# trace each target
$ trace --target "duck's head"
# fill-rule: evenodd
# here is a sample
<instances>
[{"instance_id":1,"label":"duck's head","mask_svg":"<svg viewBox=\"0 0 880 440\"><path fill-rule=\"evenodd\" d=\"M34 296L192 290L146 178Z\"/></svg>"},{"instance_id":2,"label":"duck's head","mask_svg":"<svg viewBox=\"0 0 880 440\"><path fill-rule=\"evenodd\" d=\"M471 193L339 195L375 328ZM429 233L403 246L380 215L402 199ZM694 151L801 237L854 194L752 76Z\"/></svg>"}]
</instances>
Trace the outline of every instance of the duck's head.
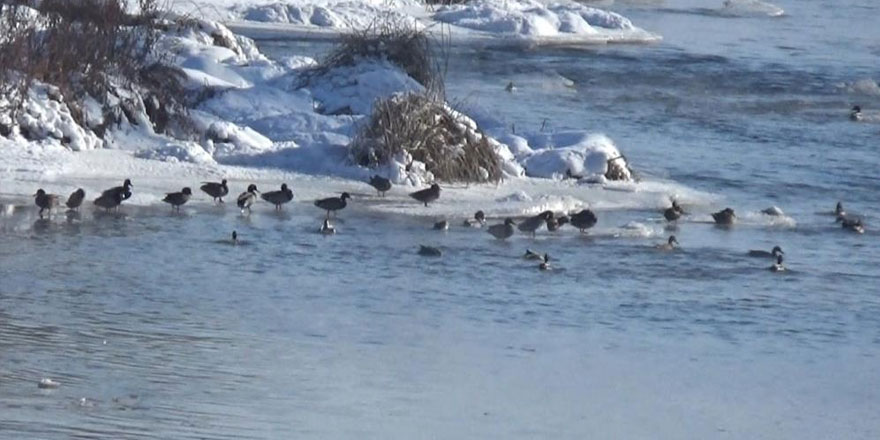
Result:
<instances>
[{"instance_id":1,"label":"duck's head","mask_svg":"<svg viewBox=\"0 0 880 440\"><path fill-rule=\"evenodd\" d=\"M41 197L45 195L46 194L44 190L41 188L36 191L36 193L32 196L37 197Z\"/></svg>"},{"instance_id":2,"label":"duck's head","mask_svg":"<svg viewBox=\"0 0 880 440\"><path fill-rule=\"evenodd\" d=\"M330 223L329 219L324 219L322 226L322 230L323 228L324 230L332 228L332 226Z\"/></svg>"},{"instance_id":3,"label":"duck's head","mask_svg":"<svg viewBox=\"0 0 880 440\"><path fill-rule=\"evenodd\" d=\"M130 179L126 178L124 182L123 187L127 189L133 187L132 183L131 183Z\"/></svg>"},{"instance_id":4,"label":"duck's head","mask_svg":"<svg viewBox=\"0 0 880 440\"><path fill-rule=\"evenodd\" d=\"M777 256L777 265L782 265L783 263L783 256L784 255L780 254L778 255Z\"/></svg>"},{"instance_id":5,"label":"duck's head","mask_svg":"<svg viewBox=\"0 0 880 440\"><path fill-rule=\"evenodd\" d=\"M351 198L350 194L346 192L343 192L340 197L341 200L346 200Z\"/></svg>"},{"instance_id":6,"label":"duck's head","mask_svg":"<svg viewBox=\"0 0 880 440\"><path fill-rule=\"evenodd\" d=\"M514 225L516 224L512 218L506 218L504 222L505 225Z\"/></svg>"},{"instance_id":7,"label":"duck's head","mask_svg":"<svg viewBox=\"0 0 880 440\"><path fill-rule=\"evenodd\" d=\"M433 183L430 188L432 191L439 192L441 188L440 187L437 183Z\"/></svg>"},{"instance_id":8,"label":"duck's head","mask_svg":"<svg viewBox=\"0 0 880 440\"><path fill-rule=\"evenodd\" d=\"M281 186L281 190L286 192L288 189L288 187L286 183L283 183Z\"/></svg>"},{"instance_id":9,"label":"duck's head","mask_svg":"<svg viewBox=\"0 0 880 440\"><path fill-rule=\"evenodd\" d=\"M257 187L255 184L250 184L248 187L247 192L253 193L257 193L258 192Z\"/></svg>"},{"instance_id":10,"label":"duck's head","mask_svg":"<svg viewBox=\"0 0 880 440\"><path fill-rule=\"evenodd\" d=\"M775 245L771 252L774 255L780 255L784 254L784 253L780 246L777 245L776 247Z\"/></svg>"},{"instance_id":11,"label":"duck's head","mask_svg":"<svg viewBox=\"0 0 880 440\"><path fill-rule=\"evenodd\" d=\"M554 215L553 212L548 210L549 211L545 211L539 214L539 216L545 220L553 219Z\"/></svg>"},{"instance_id":12,"label":"duck's head","mask_svg":"<svg viewBox=\"0 0 880 440\"><path fill-rule=\"evenodd\" d=\"M668 244L671 246L674 246L679 244L675 235L671 235L668 240Z\"/></svg>"},{"instance_id":13,"label":"duck's head","mask_svg":"<svg viewBox=\"0 0 880 440\"><path fill-rule=\"evenodd\" d=\"M222 186L226 186L227 184L227 179L222 179L221 184Z\"/></svg>"},{"instance_id":14,"label":"duck's head","mask_svg":"<svg viewBox=\"0 0 880 440\"><path fill-rule=\"evenodd\" d=\"M861 109L859 105L854 105L851 110L853 113L857 113L861 112Z\"/></svg>"},{"instance_id":15,"label":"duck's head","mask_svg":"<svg viewBox=\"0 0 880 440\"><path fill-rule=\"evenodd\" d=\"M843 207L842 202L838 201L836 205L835 212L835 213L840 214L844 212L844 208Z\"/></svg>"},{"instance_id":16,"label":"duck's head","mask_svg":"<svg viewBox=\"0 0 880 440\"><path fill-rule=\"evenodd\" d=\"M182 189L182 193L186 195L192 195L192 193L191 188L187 187L185 187Z\"/></svg>"},{"instance_id":17,"label":"duck's head","mask_svg":"<svg viewBox=\"0 0 880 440\"><path fill-rule=\"evenodd\" d=\"M483 211L482 210L478 210L474 215L474 219L481 223L485 222L485 215Z\"/></svg>"},{"instance_id":18,"label":"duck's head","mask_svg":"<svg viewBox=\"0 0 880 440\"><path fill-rule=\"evenodd\" d=\"M233 230L232 233L232 241L235 242L238 240L238 236L237 231Z\"/></svg>"},{"instance_id":19,"label":"duck's head","mask_svg":"<svg viewBox=\"0 0 880 440\"><path fill-rule=\"evenodd\" d=\"M545 253L543 256L543 262L545 263L549 263L550 259L549 254Z\"/></svg>"},{"instance_id":20,"label":"duck's head","mask_svg":"<svg viewBox=\"0 0 880 440\"><path fill-rule=\"evenodd\" d=\"M557 220L558 225L563 225L569 223L569 217L565 215L558 217Z\"/></svg>"}]
</instances>

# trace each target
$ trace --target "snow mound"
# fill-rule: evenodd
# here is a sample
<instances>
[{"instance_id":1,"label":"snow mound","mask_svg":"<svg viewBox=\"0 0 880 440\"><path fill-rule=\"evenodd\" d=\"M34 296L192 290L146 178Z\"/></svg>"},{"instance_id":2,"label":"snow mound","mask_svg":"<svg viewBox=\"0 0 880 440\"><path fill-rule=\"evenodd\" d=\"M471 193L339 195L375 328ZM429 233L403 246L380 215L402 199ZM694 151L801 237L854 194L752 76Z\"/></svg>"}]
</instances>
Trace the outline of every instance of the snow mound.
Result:
<instances>
[{"instance_id":1,"label":"snow mound","mask_svg":"<svg viewBox=\"0 0 880 440\"><path fill-rule=\"evenodd\" d=\"M373 23L377 18L381 17L393 20L408 20L413 23L413 19L393 9L390 3L362 1L332 1L322 2L290 2L241 6L236 9L237 14L244 20L257 22L284 23L310 27L326 28L335 30L364 29Z\"/></svg>"},{"instance_id":2,"label":"snow mound","mask_svg":"<svg viewBox=\"0 0 880 440\"><path fill-rule=\"evenodd\" d=\"M632 176L626 165L626 161L612 140L603 134L592 134L581 131L571 131L551 134L539 133L531 135L529 141L530 146L537 151L522 161L528 176L547 178L584 177L600 180L608 172L609 162L614 161L623 162L622 168L625 173L620 180L631 180Z\"/></svg>"},{"instance_id":3,"label":"snow mound","mask_svg":"<svg viewBox=\"0 0 880 440\"><path fill-rule=\"evenodd\" d=\"M725 0L722 6L722 12L727 15L742 16L763 16L776 17L781 16L785 13L783 9L771 3L758 0Z\"/></svg>"},{"instance_id":4,"label":"snow mound","mask_svg":"<svg viewBox=\"0 0 880 440\"><path fill-rule=\"evenodd\" d=\"M43 84L35 84L28 92L24 102L23 109L15 115L15 121L7 117L0 119L0 126L6 127L4 131L9 130L8 137L12 139L21 138L32 141L43 141L47 140L57 142L74 151L88 150L102 147L104 142L90 130L85 129L78 124L73 117L69 108L63 101L56 88ZM0 107L5 105L4 99L0 97Z\"/></svg>"},{"instance_id":5,"label":"snow mound","mask_svg":"<svg viewBox=\"0 0 880 440\"><path fill-rule=\"evenodd\" d=\"M370 114L374 103L379 99L401 92L423 92L424 87L397 67L385 60L364 60L354 65L337 67L324 74L314 78L310 83L309 88L315 100L320 103L319 112L325 114L350 114L365 115Z\"/></svg>"},{"instance_id":6,"label":"snow mound","mask_svg":"<svg viewBox=\"0 0 880 440\"><path fill-rule=\"evenodd\" d=\"M162 146L138 150L134 153L134 157L174 163L183 162L189 162L203 165L216 164L215 160L199 145L195 143L190 142L186 143L169 143Z\"/></svg>"},{"instance_id":7,"label":"snow mound","mask_svg":"<svg viewBox=\"0 0 880 440\"><path fill-rule=\"evenodd\" d=\"M585 37L589 39L606 40L645 39L649 40L659 38L636 27L628 18L616 13L575 3L551 3L547 4L534 0L477 0L463 4L444 6L433 15L435 20L461 27L495 34L510 35L532 39L560 37Z\"/></svg>"}]
</instances>

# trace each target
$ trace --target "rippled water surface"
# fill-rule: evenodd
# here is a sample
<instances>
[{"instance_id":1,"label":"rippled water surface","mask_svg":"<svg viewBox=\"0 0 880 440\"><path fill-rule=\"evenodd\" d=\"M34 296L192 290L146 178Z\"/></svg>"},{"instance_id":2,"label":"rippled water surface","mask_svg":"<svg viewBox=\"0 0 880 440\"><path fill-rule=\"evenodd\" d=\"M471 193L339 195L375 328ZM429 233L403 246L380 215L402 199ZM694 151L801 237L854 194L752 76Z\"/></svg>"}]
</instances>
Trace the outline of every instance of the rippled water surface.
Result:
<instances>
[{"instance_id":1,"label":"rippled water surface","mask_svg":"<svg viewBox=\"0 0 880 440\"><path fill-rule=\"evenodd\" d=\"M709 438L872 439L880 436L880 290L880 236L875 225L880 197L876 148L880 124L848 122L848 106L880 107L880 97L848 91L846 84L877 77L878 30L863 23L878 11L868 4L811 1L780 4L789 14L779 19L717 17L673 3L662 9L621 5L621 12L667 38L660 46L525 50L457 49L449 75L449 94L463 105L517 130L591 129L611 135L646 179L669 179L717 196L715 202L675 230L684 250L663 254L652 247L663 239L625 226L637 222L662 231L657 211L600 212L600 226L586 237L572 230L498 243L481 230L454 226L447 232L431 231L427 219L379 215L355 204L340 215L339 234L327 238L315 232L322 214L304 200L278 214L265 207L244 218L236 210L196 203L174 216L164 207L123 207L123 214L41 221L28 209L0 217L0 438ZM862 236L843 232L828 213L839 198L865 217L870 230ZM769 261L744 257L748 249L768 248L782 244L791 270L780 275L766 271ZM703 222L707 211L731 205L745 220L730 230ZM527 247L551 254L555 271L543 272L520 257ZM778 204L795 222L773 223L756 212ZM303 51L300 43L264 42L273 55ZM443 258L417 257L419 243L440 246ZM62 383L58 390L37 389L37 382L47 376ZM224 241L234 228L247 243L237 247ZM502 91L509 80L519 87L515 94Z\"/></svg>"}]
</instances>

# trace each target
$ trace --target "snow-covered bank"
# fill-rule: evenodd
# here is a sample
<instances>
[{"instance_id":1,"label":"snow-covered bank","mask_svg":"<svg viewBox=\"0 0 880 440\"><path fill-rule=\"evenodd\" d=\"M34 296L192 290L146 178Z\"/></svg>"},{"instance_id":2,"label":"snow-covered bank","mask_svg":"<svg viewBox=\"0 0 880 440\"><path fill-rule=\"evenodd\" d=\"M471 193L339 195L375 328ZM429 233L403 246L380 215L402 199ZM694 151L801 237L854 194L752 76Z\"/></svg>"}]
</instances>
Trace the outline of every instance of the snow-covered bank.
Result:
<instances>
[{"instance_id":1,"label":"snow-covered bank","mask_svg":"<svg viewBox=\"0 0 880 440\"><path fill-rule=\"evenodd\" d=\"M343 32L363 29L381 21L405 21L433 30L442 29L454 43L475 42L498 45L523 44L571 44L646 43L660 40L661 36L636 26L627 18L619 14L568 0L550 2L535 0L475 0L465 3L434 7L415 0L380 1L376 0L287 0L283 1L225 1L215 4L177 5L178 10L189 13L194 9L203 14L207 11L215 18L227 22L234 28L247 29L250 35L261 35L265 37L295 35L299 38L333 38Z\"/></svg>"}]
</instances>

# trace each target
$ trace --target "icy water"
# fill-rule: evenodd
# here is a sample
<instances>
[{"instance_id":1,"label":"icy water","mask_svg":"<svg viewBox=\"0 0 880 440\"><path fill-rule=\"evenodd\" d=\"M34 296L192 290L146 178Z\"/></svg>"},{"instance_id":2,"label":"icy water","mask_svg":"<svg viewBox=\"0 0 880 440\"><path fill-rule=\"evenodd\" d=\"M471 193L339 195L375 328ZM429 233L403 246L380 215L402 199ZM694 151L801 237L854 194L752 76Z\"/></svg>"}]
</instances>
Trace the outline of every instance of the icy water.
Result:
<instances>
[{"instance_id":1,"label":"icy water","mask_svg":"<svg viewBox=\"0 0 880 440\"><path fill-rule=\"evenodd\" d=\"M877 77L880 29L871 24L879 11L871 2L779 2L788 14L781 18L730 18L711 13L703 3L669 2L659 7L619 5L616 9L666 38L662 45L521 51L458 49L450 67L449 93L463 105L518 131L588 129L609 134L645 179L668 179L715 195L713 203L693 206L694 216L674 230L684 250L661 253L651 247L662 240L620 227L634 221L657 228L659 214L651 209L600 213L600 229L586 238L572 230L498 243L481 230L452 227L448 232L430 231L426 219L383 216L355 206L340 214L339 234L328 238L315 233L321 214L305 200L277 214L264 206L245 219L234 209L195 204L172 216L165 207L123 207L124 215L38 221L34 211L18 211L0 221L0 438L658 438L875 439L880 435L880 314L877 215L880 161L876 152L880 124L849 122L848 107L880 108L880 95L849 89L846 84ZM869 232L859 236L840 230L829 214L838 199L865 218ZM789 271L778 275L765 269L771 262L745 257L747 249L768 249L777 243L785 249ZM705 223L708 211L732 205L745 221L729 230ZM543 272L519 257L527 247L551 254L555 271ZM320 46L265 41L264 48L274 55L319 50ZM794 221L773 223L756 212L775 204ZM417 257L420 243L440 246L442 258ZM59 389L41 391L35 384L46 376L61 382ZM247 243L236 247L223 241L234 228ZM502 91L510 80L519 88L514 94Z\"/></svg>"}]
</instances>

